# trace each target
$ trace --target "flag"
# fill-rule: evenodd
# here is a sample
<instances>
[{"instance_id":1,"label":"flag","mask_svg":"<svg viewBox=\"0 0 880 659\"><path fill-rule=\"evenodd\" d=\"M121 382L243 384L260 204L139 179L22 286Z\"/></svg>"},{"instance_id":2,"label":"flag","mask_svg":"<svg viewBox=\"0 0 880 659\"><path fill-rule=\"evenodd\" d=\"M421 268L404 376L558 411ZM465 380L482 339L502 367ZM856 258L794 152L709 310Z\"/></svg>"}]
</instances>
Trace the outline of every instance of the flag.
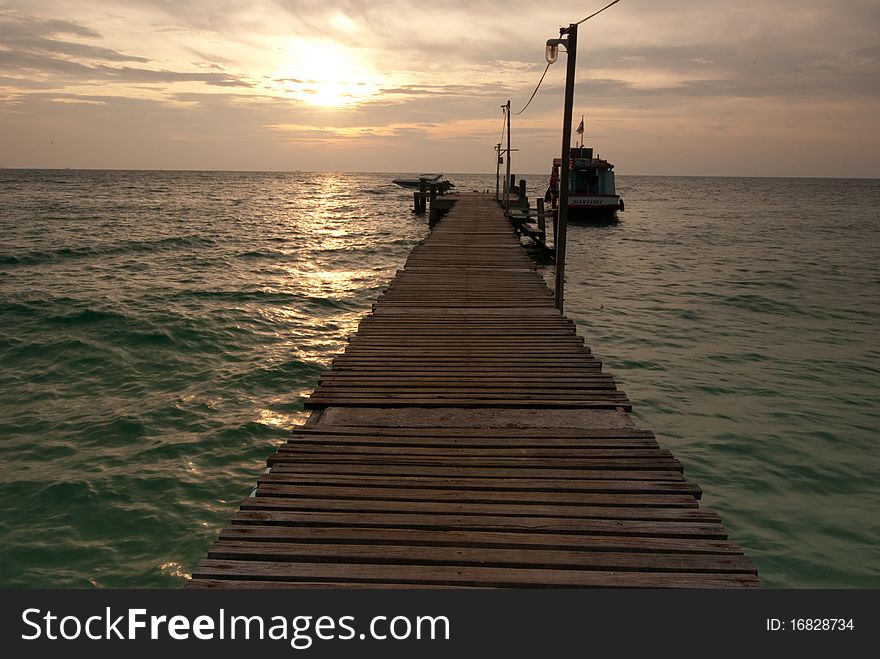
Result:
<instances>
[{"instance_id":1,"label":"flag","mask_svg":"<svg viewBox=\"0 0 880 659\"><path fill-rule=\"evenodd\" d=\"M583 118L582 118L576 131L579 135L584 133L584 123Z\"/></svg>"}]
</instances>

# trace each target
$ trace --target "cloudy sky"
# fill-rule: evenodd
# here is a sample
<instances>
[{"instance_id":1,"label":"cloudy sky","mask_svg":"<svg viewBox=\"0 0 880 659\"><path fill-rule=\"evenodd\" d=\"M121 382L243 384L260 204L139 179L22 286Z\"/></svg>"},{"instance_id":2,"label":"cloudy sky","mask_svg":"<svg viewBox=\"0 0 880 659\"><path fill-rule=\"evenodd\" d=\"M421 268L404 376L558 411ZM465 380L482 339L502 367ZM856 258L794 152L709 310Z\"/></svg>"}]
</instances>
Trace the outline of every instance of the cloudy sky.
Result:
<instances>
[{"instance_id":1,"label":"cloudy sky","mask_svg":"<svg viewBox=\"0 0 880 659\"><path fill-rule=\"evenodd\" d=\"M501 106L509 97L515 112L523 107L544 68L544 41L558 35L558 27L581 19L608 1L434 0L415 2L363 0L0 0L0 166L84 168L493 172L493 148L501 134ZM588 140L624 174L670 174L880 177L880 3L875 0L625 0L580 27L575 113L584 115ZM560 146L565 55L561 54L531 106L513 121L514 171L543 174Z\"/></svg>"}]
</instances>

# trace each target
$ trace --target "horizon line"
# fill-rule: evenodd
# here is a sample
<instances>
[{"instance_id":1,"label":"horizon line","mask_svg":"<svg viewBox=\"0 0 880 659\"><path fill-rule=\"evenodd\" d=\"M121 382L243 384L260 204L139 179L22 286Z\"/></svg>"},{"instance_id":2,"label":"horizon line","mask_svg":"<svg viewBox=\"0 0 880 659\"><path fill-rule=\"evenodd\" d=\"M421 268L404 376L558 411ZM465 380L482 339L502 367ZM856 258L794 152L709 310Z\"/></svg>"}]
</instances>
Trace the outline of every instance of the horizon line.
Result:
<instances>
[{"instance_id":1,"label":"horizon line","mask_svg":"<svg viewBox=\"0 0 880 659\"><path fill-rule=\"evenodd\" d=\"M234 173L337 174L373 174L377 175L416 174L415 170L411 171L399 170L374 170L370 171L350 170L257 169L206 169L184 168L131 168L97 167L24 167L0 165L0 170L15 171L74 171L137 172L201 172ZM617 177L712 178L806 179L859 180L880 180L880 176L786 175L782 174L774 175L713 174L678 174L632 173L615 173ZM468 176L492 176L492 172L451 172L443 176L463 175ZM549 174L532 172L521 175L525 177L538 177L549 176Z\"/></svg>"}]
</instances>

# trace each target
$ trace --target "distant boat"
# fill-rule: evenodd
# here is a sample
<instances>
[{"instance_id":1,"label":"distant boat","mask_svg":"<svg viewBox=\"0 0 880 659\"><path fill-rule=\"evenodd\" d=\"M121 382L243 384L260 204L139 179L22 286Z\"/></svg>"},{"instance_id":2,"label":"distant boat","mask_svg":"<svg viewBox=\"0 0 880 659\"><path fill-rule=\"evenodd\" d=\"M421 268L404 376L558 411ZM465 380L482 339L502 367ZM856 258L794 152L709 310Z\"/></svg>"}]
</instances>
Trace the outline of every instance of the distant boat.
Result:
<instances>
[{"instance_id":1,"label":"distant boat","mask_svg":"<svg viewBox=\"0 0 880 659\"><path fill-rule=\"evenodd\" d=\"M624 202L615 191L615 181L612 163L593 156L593 149L588 147L572 147L570 154L570 180L568 196L568 218L574 220L605 220L614 219L616 212L624 210ZM561 165L561 158L554 158L550 184L544 199L549 201L554 209L558 207L559 193L559 172Z\"/></svg>"},{"instance_id":2,"label":"distant boat","mask_svg":"<svg viewBox=\"0 0 880 659\"><path fill-rule=\"evenodd\" d=\"M391 180L392 182L402 187L409 188L419 188L422 181L425 181L428 186L432 183L440 183L443 175L442 173L436 175L430 174L422 174L417 178L409 178L407 179L403 178Z\"/></svg>"}]
</instances>

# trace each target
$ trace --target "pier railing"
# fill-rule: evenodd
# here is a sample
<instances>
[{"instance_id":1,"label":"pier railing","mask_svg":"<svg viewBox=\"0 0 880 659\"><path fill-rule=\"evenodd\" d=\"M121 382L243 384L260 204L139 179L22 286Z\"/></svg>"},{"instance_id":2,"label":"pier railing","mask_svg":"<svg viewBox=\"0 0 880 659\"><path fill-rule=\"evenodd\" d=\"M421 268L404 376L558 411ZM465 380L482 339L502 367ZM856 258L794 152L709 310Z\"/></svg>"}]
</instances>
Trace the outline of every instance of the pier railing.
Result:
<instances>
[{"instance_id":1,"label":"pier railing","mask_svg":"<svg viewBox=\"0 0 880 659\"><path fill-rule=\"evenodd\" d=\"M553 247L548 244L547 220L549 214L555 236L555 213L546 211L543 197L535 198L535 204L533 208L527 195L525 179L520 179L518 184L508 197L506 208L504 199L498 200L508 218L519 233L529 239L553 259Z\"/></svg>"}]
</instances>

